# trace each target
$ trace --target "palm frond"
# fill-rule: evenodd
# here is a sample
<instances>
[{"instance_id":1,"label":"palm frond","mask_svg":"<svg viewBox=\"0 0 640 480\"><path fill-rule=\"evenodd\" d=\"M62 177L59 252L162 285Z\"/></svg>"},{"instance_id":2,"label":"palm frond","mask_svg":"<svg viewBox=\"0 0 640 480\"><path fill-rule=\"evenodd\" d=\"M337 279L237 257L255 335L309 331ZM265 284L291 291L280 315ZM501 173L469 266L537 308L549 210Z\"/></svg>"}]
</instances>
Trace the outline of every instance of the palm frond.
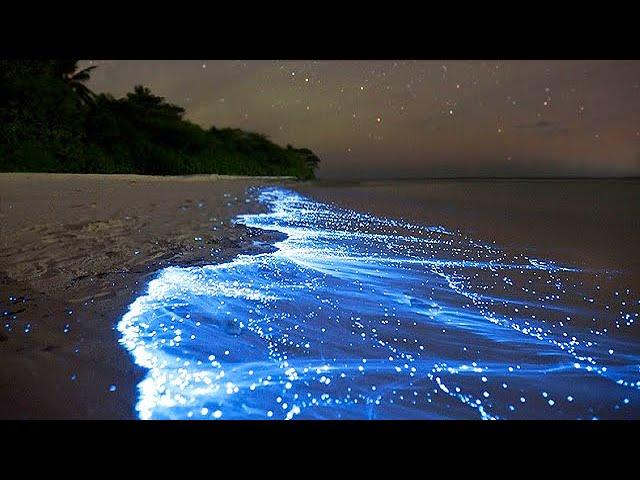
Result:
<instances>
[{"instance_id":1,"label":"palm frond","mask_svg":"<svg viewBox=\"0 0 640 480\"><path fill-rule=\"evenodd\" d=\"M90 66L72 75L71 75L70 79L73 81L77 81L81 82L86 81L90 79L90 72L96 68L98 67L94 65L95 66Z\"/></svg>"}]
</instances>

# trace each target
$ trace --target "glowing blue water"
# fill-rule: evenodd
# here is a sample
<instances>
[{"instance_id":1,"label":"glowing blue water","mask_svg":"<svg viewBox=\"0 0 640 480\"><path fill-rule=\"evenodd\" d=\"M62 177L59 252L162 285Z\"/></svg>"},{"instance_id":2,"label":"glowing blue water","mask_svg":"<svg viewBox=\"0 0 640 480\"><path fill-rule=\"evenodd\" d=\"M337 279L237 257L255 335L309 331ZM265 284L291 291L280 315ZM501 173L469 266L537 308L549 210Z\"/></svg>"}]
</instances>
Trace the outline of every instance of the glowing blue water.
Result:
<instances>
[{"instance_id":1,"label":"glowing blue water","mask_svg":"<svg viewBox=\"0 0 640 480\"><path fill-rule=\"evenodd\" d=\"M312 201L290 191L274 188L260 191L259 200L267 205L269 213L241 216L236 221L261 229L276 230L287 235L272 253L240 256L228 263L199 267L165 269L149 284L147 293L136 300L118 325L122 343L131 351L136 363L148 369L147 377L140 383L137 410L141 418L239 418L243 419L324 418L390 419L423 418L640 418L640 351L638 342L624 334L638 317L638 300L622 288L611 299L599 294L606 277L486 246L456 232L376 217ZM591 329L577 327L576 319L593 324Z\"/></svg>"}]
</instances>

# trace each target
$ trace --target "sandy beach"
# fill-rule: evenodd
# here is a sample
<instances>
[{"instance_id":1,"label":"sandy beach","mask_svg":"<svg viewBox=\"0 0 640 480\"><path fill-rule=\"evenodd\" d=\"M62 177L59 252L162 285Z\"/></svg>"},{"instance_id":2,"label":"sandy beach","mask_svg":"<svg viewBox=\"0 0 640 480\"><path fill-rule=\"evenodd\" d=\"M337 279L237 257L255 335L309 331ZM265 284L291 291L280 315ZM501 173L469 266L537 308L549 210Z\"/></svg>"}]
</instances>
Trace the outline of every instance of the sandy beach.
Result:
<instances>
[{"instance_id":1,"label":"sandy beach","mask_svg":"<svg viewBox=\"0 0 640 480\"><path fill-rule=\"evenodd\" d=\"M160 177L128 175L76 175L68 174L10 173L0 175L0 307L3 323L0 336L0 418L58 419L75 418L133 418L137 383L142 376L118 341L115 325L133 299L158 269L168 266L223 262L243 251L251 251L254 240L270 240L262 233L229 222L238 213L256 212L261 207L246 198L247 188L272 183L288 183L291 179L208 176Z\"/></svg>"},{"instance_id":2,"label":"sandy beach","mask_svg":"<svg viewBox=\"0 0 640 480\"><path fill-rule=\"evenodd\" d=\"M0 419L285 418L637 418L637 395L628 364L636 359L638 287L637 181L453 181L299 182L284 178L198 176L162 177L124 175L0 174ZM448 371L447 383L476 396L451 397L433 375L442 364L499 365L482 371L486 381ZM466 297L467 288L501 300L477 306ZM259 201L251 186L284 185ZM521 367L537 380L511 374L508 369ZM509 320L505 325L486 321L494 314ZM442 226L451 231L442 237L428 226ZM204 266L194 269L162 270L170 266ZM298 365L298 378L281 365ZM572 382L551 372L572 372ZM328 390L342 403L328 405ZM239 214L267 213L245 216L238 224L230 221ZM495 250L467 238L498 244ZM240 253L267 253L238 260ZM486 409L477 410L479 397L486 400ZM446 259L446 267L424 267ZM569 267L558 271L547 259ZM581 362L590 357L593 363L583 370ZM464 279L464 289L448 279ZM209 379L210 391L198 381ZM158 361L146 364L147 353ZM529 336L532 323L540 327ZM170 398L168 408L159 398Z\"/></svg>"}]
</instances>

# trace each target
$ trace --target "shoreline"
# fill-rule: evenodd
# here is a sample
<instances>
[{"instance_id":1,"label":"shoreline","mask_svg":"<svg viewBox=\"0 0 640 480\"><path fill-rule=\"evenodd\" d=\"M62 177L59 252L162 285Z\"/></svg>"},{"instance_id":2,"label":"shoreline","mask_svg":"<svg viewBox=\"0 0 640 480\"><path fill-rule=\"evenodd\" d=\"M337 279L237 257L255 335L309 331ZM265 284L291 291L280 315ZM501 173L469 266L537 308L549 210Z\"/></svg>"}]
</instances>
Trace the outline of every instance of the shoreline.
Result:
<instances>
[{"instance_id":1,"label":"shoreline","mask_svg":"<svg viewBox=\"0 0 640 480\"><path fill-rule=\"evenodd\" d=\"M232 175L208 174L178 175L154 175L128 174L78 173L38 172L0 172L0 180L7 180L11 181L13 177L19 178L26 177L45 178L51 180L65 180L77 178L99 180L139 181L158 182L187 182L240 180L297 181L296 176L254 176Z\"/></svg>"},{"instance_id":2,"label":"shoreline","mask_svg":"<svg viewBox=\"0 0 640 480\"><path fill-rule=\"evenodd\" d=\"M155 278L145 295L138 297L118 326L137 364L147 369L138 404L141 419L320 419L477 418L488 419L583 418L584 413L599 418L635 418L637 411L617 403L635 405L626 387L635 380L627 371L636 358L630 339L607 335L607 328L621 323L606 313L625 283L605 280L589 289L590 273L560 268L517 251L507 252L478 243L460 233L441 235L431 229L348 210L281 190L264 195L270 214L244 216L245 224L266 231L277 230L286 237L269 254L243 257L212 268L172 269ZM469 381L467 346L476 347L480 366L473 370L477 377ZM463 375L457 378L458 369L446 369L450 376L442 382L436 375L444 369L440 362L462 366ZM403 393L413 390L423 403L403 402ZM549 372L549 363L538 358L552 358L552 370L563 373L531 383ZM429 396L438 386L447 396ZM545 294L556 295L551 308ZM369 405L384 405L363 410L362 399ZM498 304L491 295L500 288ZM593 317L602 315L602 323L594 324ZM510 374L523 363L522 373ZM631 313L622 300L620 308ZM536 403L537 396L550 399ZM381 309L390 320L381 319ZM414 385L412 372L420 379Z\"/></svg>"},{"instance_id":3,"label":"shoreline","mask_svg":"<svg viewBox=\"0 0 640 480\"><path fill-rule=\"evenodd\" d=\"M479 239L497 238L497 245L508 247L509 243L521 250L532 231L537 233L532 244L542 258L561 259L563 248L578 261L595 268L616 264L617 251L610 246L613 237L621 249L632 231L610 220L604 236L599 234L605 209L591 219L605 193L613 197L609 204L619 207L635 190L595 192L562 188L562 197L552 196L547 204L539 203L540 212L529 209L526 195L538 195L537 191L499 189L469 191L465 185L445 189L431 185L428 190L403 188L404 197L397 197L397 185L350 189L307 183L249 178L204 180L182 178L178 181L132 181L131 177L68 175L65 183L47 174L0 174L0 313L4 321L0 329L0 419L137 419L138 385L149 370L135 364L132 354L118 340L122 337L116 328L134 300L146 292L149 283L163 269L170 266L187 267L231 262L237 255L262 253L281 239L278 232L230 222L238 214L264 213L266 206L257 202L252 187L279 185L328 204L393 218L406 214L411 220L435 225L444 220L479 228ZM628 272L620 285L637 286L637 270L628 253L623 254ZM580 224L584 232L570 236L562 228L570 217ZM590 217L579 216L573 205L592 205ZM589 321L578 327L594 328ZM518 220L523 219L525 227L519 227ZM636 218L625 214L622 219Z\"/></svg>"},{"instance_id":4,"label":"shoreline","mask_svg":"<svg viewBox=\"0 0 640 480\"><path fill-rule=\"evenodd\" d=\"M275 178L201 176L172 178L164 177L26 173L0 175L0 217L2 221L0 240L0 309L3 321L0 339L0 358L3 368L0 378L0 419L134 419L138 385L146 370L135 365L129 352L120 343L116 326L133 300L145 290L158 271L169 266L185 267L226 262L241 253L257 253L263 248L253 242L274 242L278 234L248 228L230 221L238 213L260 212L263 207L246 192L253 186L288 183L289 179Z\"/></svg>"}]
</instances>

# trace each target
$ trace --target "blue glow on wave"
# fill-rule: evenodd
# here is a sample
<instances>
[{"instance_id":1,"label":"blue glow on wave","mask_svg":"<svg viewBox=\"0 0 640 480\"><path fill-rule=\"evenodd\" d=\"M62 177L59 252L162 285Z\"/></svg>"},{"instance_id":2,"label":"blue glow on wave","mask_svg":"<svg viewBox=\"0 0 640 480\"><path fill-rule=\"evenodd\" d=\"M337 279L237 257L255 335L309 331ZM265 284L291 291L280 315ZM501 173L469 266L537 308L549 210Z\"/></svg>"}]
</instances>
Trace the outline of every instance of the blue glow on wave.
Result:
<instances>
[{"instance_id":1,"label":"blue glow on wave","mask_svg":"<svg viewBox=\"0 0 640 480\"><path fill-rule=\"evenodd\" d=\"M505 251L454 232L346 210L313 201L289 190L270 188L259 191L259 200L268 206L268 213L241 216L235 220L251 227L282 232L288 236L270 253L240 256L225 264L162 270L118 324L122 343L132 354L136 363L149 370L139 387L138 415L144 419L284 419L543 418L639 418L640 352L637 339L623 333L637 320L639 301L627 290L616 291L613 298L602 297L600 285L616 279ZM576 319L594 322L591 329L575 327Z\"/></svg>"}]
</instances>

